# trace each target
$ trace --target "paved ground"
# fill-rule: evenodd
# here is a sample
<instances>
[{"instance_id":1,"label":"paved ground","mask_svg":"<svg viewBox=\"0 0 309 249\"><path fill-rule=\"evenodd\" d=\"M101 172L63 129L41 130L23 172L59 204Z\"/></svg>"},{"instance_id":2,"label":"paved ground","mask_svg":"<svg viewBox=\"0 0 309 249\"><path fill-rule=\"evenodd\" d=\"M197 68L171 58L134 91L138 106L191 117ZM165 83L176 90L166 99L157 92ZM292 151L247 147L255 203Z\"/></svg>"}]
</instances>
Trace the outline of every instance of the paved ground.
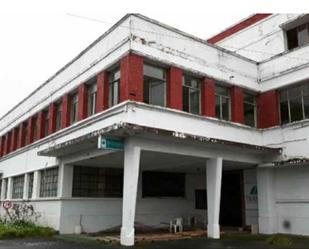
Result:
<instances>
[{"instance_id":1,"label":"paved ground","mask_svg":"<svg viewBox=\"0 0 309 249\"><path fill-rule=\"evenodd\" d=\"M260 242L255 241L238 241L218 240L196 239L189 240L175 241L163 242L159 242L147 244L140 244L134 247L134 248L138 249L140 248L147 249L206 249L204 248L211 249L268 249L272 248ZM97 249L101 248L112 249L118 249L122 247L118 246L104 245L95 243L75 242L53 239L48 240L36 239L23 239L21 240L10 240L0 241L0 249L66 249Z\"/></svg>"}]
</instances>

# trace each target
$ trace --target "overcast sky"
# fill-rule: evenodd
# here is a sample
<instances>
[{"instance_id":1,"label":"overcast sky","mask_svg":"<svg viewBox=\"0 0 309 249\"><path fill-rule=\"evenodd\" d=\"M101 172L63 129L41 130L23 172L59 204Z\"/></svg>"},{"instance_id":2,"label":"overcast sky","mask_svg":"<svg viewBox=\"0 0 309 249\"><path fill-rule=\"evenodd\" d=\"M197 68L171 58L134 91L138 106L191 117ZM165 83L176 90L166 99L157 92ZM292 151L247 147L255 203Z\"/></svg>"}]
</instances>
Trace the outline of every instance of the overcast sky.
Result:
<instances>
[{"instance_id":1,"label":"overcast sky","mask_svg":"<svg viewBox=\"0 0 309 249\"><path fill-rule=\"evenodd\" d=\"M248 0L244 1L238 0L217 0L213 1L205 0L200 1L196 0L157 0L153 1L147 0L69 0L54 1L40 0L13 0L7 1L1 0L0 9L0 117L4 114L62 67L128 12L140 13L149 17L170 25L201 38L208 38L253 13L262 12L308 12L308 0L293 0L293 7L284 5L283 1L271 0ZM78 15L101 20L102 23L74 17L68 14Z\"/></svg>"}]
</instances>

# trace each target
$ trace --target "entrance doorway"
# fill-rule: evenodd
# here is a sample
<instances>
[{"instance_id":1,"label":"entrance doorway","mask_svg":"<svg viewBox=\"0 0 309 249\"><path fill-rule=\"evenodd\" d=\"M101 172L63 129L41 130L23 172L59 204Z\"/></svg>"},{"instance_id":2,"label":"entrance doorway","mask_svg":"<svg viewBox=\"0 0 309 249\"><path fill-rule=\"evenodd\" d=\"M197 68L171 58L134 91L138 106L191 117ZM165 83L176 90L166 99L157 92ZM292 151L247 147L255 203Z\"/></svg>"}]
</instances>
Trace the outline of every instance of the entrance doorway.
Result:
<instances>
[{"instance_id":1,"label":"entrance doorway","mask_svg":"<svg viewBox=\"0 0 309 249\"><path fill-rule=\"evenodd\" d=\"M231 171L222 171L222 183L221 196L220 219L220 225L228 227L243 227L245 222L244 211L244 200L243 177L243 170L233 170Z\"/></svg>"}]
</instances>

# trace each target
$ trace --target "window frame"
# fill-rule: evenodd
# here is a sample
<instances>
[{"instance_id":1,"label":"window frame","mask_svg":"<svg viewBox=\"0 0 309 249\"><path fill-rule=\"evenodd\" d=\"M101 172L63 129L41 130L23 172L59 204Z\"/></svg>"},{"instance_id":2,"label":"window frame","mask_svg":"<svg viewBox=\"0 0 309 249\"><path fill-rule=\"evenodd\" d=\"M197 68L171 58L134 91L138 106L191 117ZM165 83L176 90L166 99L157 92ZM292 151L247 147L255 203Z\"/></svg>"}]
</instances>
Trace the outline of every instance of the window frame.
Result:
<instances>
[{"instance_id":1,"label":"window frame","mask_svg":"<svg viewBox=\"0 0 309 249\"><path fill-rule=\"evenodd\" d=\"M119 66L118 66L110 72L108 78L108 106L109 108L114 106L120 103L120 87L121 71ZM118 101L114 102L114 97L115 93L114 88L115 84L117 84L117 100Z\"/></svg>"},{"instance_id":2,"label":"window frame","mask_svg":"<svg viewBox=\"0 0 309 249\"><path fill-rule=\"evenodd\" d=\"M59 171L59 167L51 167L53 168L48 168L41 170L40 171L40 190L39 197L42 198L54 198L58 196ZM46 177L49 177L48 180L52 177L52 179L51 181L47 181L46 183ZM53 180L57 179L56 180L56 181Z\"/></svg>"},{"instance_id":3,"label":"window frame","mask_svg":"<svg viewBox=\"0 0 309 249\"><path fill-rule=\"evenodd\" d=\"M56 132L60 130L61 130L62 126L62 102L58 102L56 105L56 121L55 128Z\"/></svg>"},{"instance_id":4,"label":"window frame","mask_svg":"<svg viewBox=\"0 0 309 249\"><path fill-rule=\"evenodd\" d=\"M145 63L143 66L143 86L144 90L143 95L144 103L146 103L150 105L165 107L167 106L167 69L161 66L155 65L149 63ZM152 102L151 99L152 94L151 89L153 89L149 87L147 90L148 90L149 103L145 102L145 92L146 86L145 88L146 80L154 80L161 81L161 84L165 84L164 85L163 105L157 105L150 102ZM157 68L163 71L163 78L157 78L153 76L146 75L145 72L145 67ZM150 85L149 82L148 85Z\"/></svg>"},{"instance_id":5,"label":"window frame","mask_svg":"<svg viewBox=\"0 0 309 249\"><path fill-rule=\"evenodd\" d=\"M73 93L70 97L70 125L72 125L78 121L78 101L79 103L78 95L77 93Z\"/></svg>"},{"instance_id":6,"label":"window frame","mask_svg":"<svg viewBox=\"0 0 309 249\"><path fill-rule=\"evenodd\" d=\"M12 177L12 199L16 200L17 199L23 199L24 189L25 179L25 175L20 175Z\"/></svg>"},{"instance_id":7,"label":"window frame","mask_svg":"<svg viewBox=\"0 0 309 249\"><path fill-rule=\"evenodd\" d=\"M254 125L252 126L250 124L246 124L245 113L244 114L244 121L245 125L246 125L253 127L257 127L257 106L256 95L253 94L248 92L244 92L244 98L243 102L244 106L244 113L245 111L245 105L248 105L253 106L254 114ZM246 95L249 95L247 96L253 97L253 103L251 102L246 101L245 98Z\"/></svg>"},{"instance_id":8,"label":"window frame","mask_svg":"<svg viewBox=\"0 0 309 249\"><path fill-rule=\"evenodd\" d=\"M201 96L202 82L200 78L193 76L189 74L185 74L184 76L183 74L182 84L183 92L184 94L184 88L188 89L189 92L188 97L188 111L186 111L186 112L197 115L201 115ZM193 90L198 91L199 96L198 97L198 113L196 113L192 112L191 107L191 99L190 90ZM197 88L190 85L190 86L186 84L186 79L188 78L192 81L193 79L197 81L198 86ZM183 108L182 108L184 111L184 97L183 100Z\"/></svg>"},{"instance_id":9,"label":"window frame","mask_svg":"<svg viewBox=\"0 0 309 249\"><path fill-rule=\"evenodd\" d=\"M217 117L217 113L215 113L217 118L220 120L229 121L231 121L231 101L230 88L226 86L220 84L216 84L215 87L215 103L218 96L219 97L220 109L220 117ZM223 113L222 102L222 98L227 99L228 101L228 119L223 119ZM217 92L217 88L222 88L226 89L227 93L227 95L223 95Z\"/></svg>"},{"instance_id":10,"label":"window frame","mask_svg":"<svg viewBox=\"0 0 309 249\"><path fill-rule=\"evenodd\" d=\"M93 82L87 86L87 116L89 117L95 115L97 111L96 107L97 97L97 85L95 80L94 82Z\"/></svg>"},{"instance_id":11,"label":"window frame","mask_svg":"<svg viewBox=\"0 0 309 249\"><path fill-rule=\"evenodd\" d=\"M295 49L303 47L309 45L309 22L307 21L302 23L301 23L292 28L285 30L285 39L286 47L287 51L291 51ZM301 29L299 29L303 26L307 27L304 29L307 30L307 42L300 44L300 37ZM296 37L293 38L295 39L294 42L295 44L291 46L291 40L292 32L295 32Z\"/></svg>"}]
</instances>

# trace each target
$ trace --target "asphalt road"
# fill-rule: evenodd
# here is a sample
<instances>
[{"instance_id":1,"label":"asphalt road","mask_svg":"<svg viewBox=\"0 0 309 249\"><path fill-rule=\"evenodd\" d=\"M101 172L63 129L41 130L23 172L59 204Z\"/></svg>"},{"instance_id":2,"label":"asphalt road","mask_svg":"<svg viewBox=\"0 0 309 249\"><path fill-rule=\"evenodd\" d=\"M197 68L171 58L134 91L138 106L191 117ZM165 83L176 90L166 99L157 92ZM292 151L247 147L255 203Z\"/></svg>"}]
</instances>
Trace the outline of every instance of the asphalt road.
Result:
<instances>
[{"instance_id":1,"label":"asphalt road","mask_svg":"<svg viewBox=\"0 0 309 249\"><path fill-rule=\"evenodd\" d=\"M144 244L140 244L134 247L129 248L144 249L206 249L204 248L211 249L268 249L272 248L258 242L230 241L210 240L192 239L191 240L160 242ZM118 249L123 247L116 245L105 245L97 243L87 243L73 242L54 239L20 239L18 240L10 240L0 241L0 249L97 249L101 248L110 249Z\"/></svg>"}]
</instances>

